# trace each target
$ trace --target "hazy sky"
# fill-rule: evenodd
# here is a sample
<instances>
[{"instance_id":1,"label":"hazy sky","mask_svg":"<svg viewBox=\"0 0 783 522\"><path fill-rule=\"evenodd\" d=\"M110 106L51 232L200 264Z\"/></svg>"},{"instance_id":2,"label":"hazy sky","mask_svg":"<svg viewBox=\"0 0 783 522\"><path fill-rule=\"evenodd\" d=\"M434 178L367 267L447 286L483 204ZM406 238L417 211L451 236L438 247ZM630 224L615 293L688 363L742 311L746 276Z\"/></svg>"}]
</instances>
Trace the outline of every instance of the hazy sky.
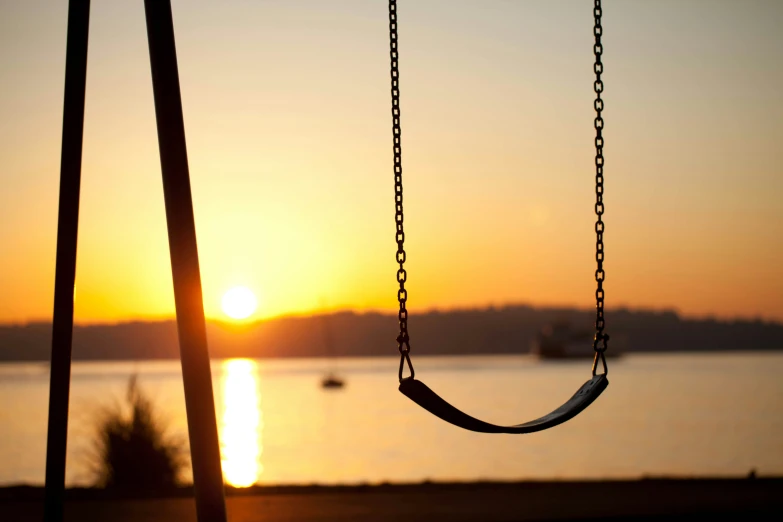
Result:
<instances>
[{"instance_id":1,"label":"hazy sky","mask_svg":"<svg viewBox=\"0 0 783 522\"><path fill-rule=\"evenodd\" d=\"M207 316L221 318L220 297L230 286L247 285L261 302L256 318L322 308L395 309L394 217L386 1L173 1L173 11ZM405 202L410 310L510 303L592 306L594 285L592 1L401 1L399 6ZM607 307L676 308L684 314L783 318L783 1L652 1L608 0L604 4ZM142 0L92 0L75 320L89 322L172 316L173 301L148 54ZM0 31L0 323L51 318L66 31L67 1L1 0Z\"/></svg>"}]
</instances>

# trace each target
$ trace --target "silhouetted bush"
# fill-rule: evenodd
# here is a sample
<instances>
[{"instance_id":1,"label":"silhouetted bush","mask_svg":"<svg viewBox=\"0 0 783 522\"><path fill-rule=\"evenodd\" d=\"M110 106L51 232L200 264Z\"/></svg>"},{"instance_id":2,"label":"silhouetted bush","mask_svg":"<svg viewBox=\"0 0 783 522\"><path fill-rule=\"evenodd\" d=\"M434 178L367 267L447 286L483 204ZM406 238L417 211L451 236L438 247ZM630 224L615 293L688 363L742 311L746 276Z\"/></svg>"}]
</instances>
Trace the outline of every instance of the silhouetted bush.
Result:
<instances>
[{"instance_id":1,"label":"silhouetted bush","mask_svg":"<svg viewBox=\"0 0 783 522\"><path fill-rule=\"evenodd\" d=\"M181 473L188 464L187 446L183 438L169 435L166 424L157 413L151 400L139 387L136 375L129 379L126 397L127 404L117 404L99 411L95 433L93 467L97 485L110 489L125 491L143 491L172 489L178 485Z\"/></svg>"}]
</instances>

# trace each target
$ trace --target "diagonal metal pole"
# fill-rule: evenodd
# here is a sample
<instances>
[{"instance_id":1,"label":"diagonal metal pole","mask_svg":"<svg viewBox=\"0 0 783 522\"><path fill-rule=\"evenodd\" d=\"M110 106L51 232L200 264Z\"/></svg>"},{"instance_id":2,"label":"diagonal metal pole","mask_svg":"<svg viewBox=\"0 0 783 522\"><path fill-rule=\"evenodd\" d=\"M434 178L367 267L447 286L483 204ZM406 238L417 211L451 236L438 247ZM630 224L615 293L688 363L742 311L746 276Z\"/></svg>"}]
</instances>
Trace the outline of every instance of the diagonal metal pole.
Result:
<instances>
[{"instance_id":1,"label":"diagonal metal pole","mask_svg":"<svg viewBox=\"0 0 783 522\"><path fill-rule=\"evenodd\" d=\"M226 522L224 492L208 350L194 217L192 201L173 24L170 0L145 0L145 8L158 136L177 319L197 513L198 522Z\"/></svg>"},{"instance_id":2,"label":"diagonal metal pole","mask_svg":"<svg viewBox=\"0 0 783 522\"><path fill-rule=\"evenodd\" d=\"M63 510L67 439L73 325L73 305L76 264L84 115L90 4L90 0L69 0L61 162L55 277L54 308L53 312L45 486L44 521L49 522L62 522Z\"/></svg>"}]
</instances>

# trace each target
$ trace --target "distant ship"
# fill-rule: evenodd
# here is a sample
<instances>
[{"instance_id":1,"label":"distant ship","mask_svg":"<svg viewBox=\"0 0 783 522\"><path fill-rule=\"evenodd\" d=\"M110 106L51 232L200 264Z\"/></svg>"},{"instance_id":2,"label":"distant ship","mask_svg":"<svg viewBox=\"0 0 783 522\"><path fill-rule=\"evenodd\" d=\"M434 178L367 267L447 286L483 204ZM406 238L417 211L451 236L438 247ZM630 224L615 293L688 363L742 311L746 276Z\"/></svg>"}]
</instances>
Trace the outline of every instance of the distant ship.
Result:
<instances>
[{"instance_id":1,"label":"distant ship","mask_svg":"<svg viewBox=\"0 0 783 522\"><path fill-rule=\"evenodd\" d=\"M337 357L334 352L333 340L328 317L324 314L322 317L322 328L326 353L328 358L333 366ZM344 387L345 381L337 375L333 369L321 380L321 387L325 389L339 389Z\"/></svg>"},{"instance_id":2,"label":"distant ship","mask_svg":"<svg viewBox=\"0 0 783 522\"><path fill-rule=\"evenodd\" d=\"M544 327L532 342L530 353L544 359L592 358L594 354L593 346L594 330L573 330L568 322L556 322ZM616 340L613 335L609 342L607 351L605 353L607 358L619 356L625 349L626 341L624 336L619 336Z\"/></svg>"},{"instance_id":3,"label":"distant ship","mask_svg":"<svg viewBox=\"0 0 783 522\"><path fill-rule=\"evenodd\" d=\"M328 389L338 388L342 388L344 385L344 380L340 378L333 374L329 374L322 379L321 386Z\"/></svg>"}]
</instances>

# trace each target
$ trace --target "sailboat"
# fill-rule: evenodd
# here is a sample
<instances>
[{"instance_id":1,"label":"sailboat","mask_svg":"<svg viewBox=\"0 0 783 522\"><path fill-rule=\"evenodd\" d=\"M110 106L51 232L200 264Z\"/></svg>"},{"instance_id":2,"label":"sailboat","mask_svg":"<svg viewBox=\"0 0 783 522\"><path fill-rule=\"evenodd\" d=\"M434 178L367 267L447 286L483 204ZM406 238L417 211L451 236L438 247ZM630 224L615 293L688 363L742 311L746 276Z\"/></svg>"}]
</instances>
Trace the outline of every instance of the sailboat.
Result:
<instances>
[{"instance_id":1,"label":"sailboat","mask_svg":"<svg viewBox=\"0 0 783 522\"><path fill-rule=\"evenodd\" d=\"M335 358L333 342L329 321L329 317L326 315L322 315L322 324L325 348L328 357L332 363L333 368ZM338 376L332 368L323 378L321 382L321 387L325 389L339 389L344 387L345 383L343 379Z\"/></svg>"},{"instance_id":2,"label":"sailboat","mask_svg":"<svg viewBox=\"0 0 783 522\"><path fill-rule=\"evenodd\" d=\"M327 389L332 388L342 388L344 385L344 380L331 373L322 379L322 384L321 382L322 387Z\"/></svg>"}]
</instances>

